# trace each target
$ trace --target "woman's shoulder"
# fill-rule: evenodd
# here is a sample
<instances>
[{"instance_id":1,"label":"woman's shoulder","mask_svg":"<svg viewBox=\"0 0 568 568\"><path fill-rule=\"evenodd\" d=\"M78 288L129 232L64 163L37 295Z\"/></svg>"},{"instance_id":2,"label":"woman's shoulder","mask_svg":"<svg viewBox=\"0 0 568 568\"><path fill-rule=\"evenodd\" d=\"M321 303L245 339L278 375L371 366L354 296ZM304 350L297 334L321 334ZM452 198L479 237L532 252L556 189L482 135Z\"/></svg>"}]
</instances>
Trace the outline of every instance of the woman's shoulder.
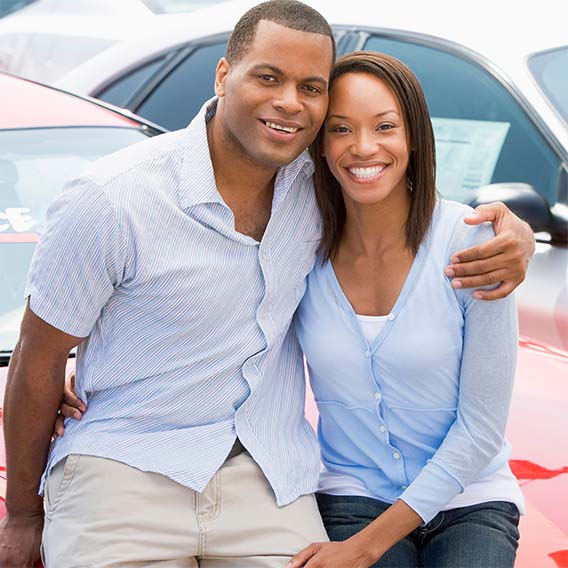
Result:
<instances>
[{"instance_id":1,"label":"woman's shoulder","mask_svg":"<svg viewBox=\"0 0 568 568\"><path fill-rule=\"evenodd\" d=\"M465 204L445 199L441 199L437 202L435 215L438 219L436 232L443 233L439 237L443 238L448 244L451 253L464 248L468 248L489 240L495 236L492 223L482 223L478 225L469 225L464 222L464 218L475 212L473 208Z\"/></svg>"},{"instance_id":2,"label":"woman's shoulder","mask_svg":"<svg viewBox=\"0 0 568 568\"><path fill-rule=\"evenodd\" d=\"M473 208L466 204L455 201L440 198L437 202L435 215L439 214L440 220L447 224L451 224L456 222L471 214L474 210Z\"/></svg>"}]
</instances>

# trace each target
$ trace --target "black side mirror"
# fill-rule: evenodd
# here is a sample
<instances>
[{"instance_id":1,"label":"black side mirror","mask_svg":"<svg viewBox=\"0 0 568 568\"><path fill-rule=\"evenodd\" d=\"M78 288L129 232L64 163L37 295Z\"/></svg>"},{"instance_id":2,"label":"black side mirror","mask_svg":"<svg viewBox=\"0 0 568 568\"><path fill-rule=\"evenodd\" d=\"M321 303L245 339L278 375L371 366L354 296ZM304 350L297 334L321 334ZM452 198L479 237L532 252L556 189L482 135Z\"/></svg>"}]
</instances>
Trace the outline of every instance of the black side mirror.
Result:
<instances>
[{"instance_id":1,"label":"black side mirror","mask_svg":"<svg viewBox=\"0 0 568 568\"><path fill-rule=\"evenodd\" d=\"M501 201L517 215L528 223L535 232L546 232L550 234L552 242L563 244L568 244L568 218L552 211L546 200L532 186L522 183L498 183L480 187L474 194L469 203L472 207L497 201Z\"/></svg>"}]
</instances>

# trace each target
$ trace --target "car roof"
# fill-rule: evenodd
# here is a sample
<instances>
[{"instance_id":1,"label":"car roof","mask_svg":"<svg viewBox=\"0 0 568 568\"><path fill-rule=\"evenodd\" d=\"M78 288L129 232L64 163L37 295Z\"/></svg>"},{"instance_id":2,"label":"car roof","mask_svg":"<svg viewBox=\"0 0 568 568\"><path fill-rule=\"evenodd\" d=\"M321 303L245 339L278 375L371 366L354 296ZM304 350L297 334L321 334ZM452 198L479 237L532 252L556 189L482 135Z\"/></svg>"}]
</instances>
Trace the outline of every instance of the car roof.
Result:
<instances>
[{"instance_id":1,"label":"car roof","mask_svg":"<svg viewBox=\"0 0 568 568\"><path fill-rule=\"evenodd\" d=\"M126 16L130 15L135 16L139 14L153 14L149 7L141 0L122 0L118 1L114 0L39 0L20 10L18 14L20 17L25 16L38 14L57 15L64 13L73 14L81 14L91 15L95 14L122 15Z\"/></svg>"},{"instance_id":2,"label":"car roof","mask_svg":"<svg viewBox=\"0 0 568 568\"><path fill-rule=\"evenodd\" d=\"M465 11L462 5L452 0L434 0L427 2L420 0L398 0L394 9L383 10L377 9L376 0L351 0L347 11L343 3L324 0L304 0L324 15L330 24L358 28L367 27L418 33L446 39L474 51L498 64L503 64L542 50L568 44L568 37L565 19L553 16L559 5L553 0L541 0L538 11L520 6L512 0L478 0L474 8ZM125 56L142 48L142 55L156 53L194 39L218 33L228 33L246 10L260 2L256 0L234 0L184 14L165 14L153 24L153 32L116 46L100 57L110 59L112 50L124 52Z\"/></svg>"},{"instance_id":3,"label":"car roof","mask_svg":"<svg viewBox=\"0 0 568 568\"><path fill-rule=\"evenodd\" d=\"M141 123L103 106L77 96L30 81L9 75L0 73L0 91L2 95L2 105L0 105L0 129L10 129L67 126L97 126L140 127Z\"/></svg>"},{"instance_id":4,"label":"car roof","mask_svg":"<svg viewBox=\"0 0 568 568\"><path fill-rule=\"evenodd\" d=\"M155 26L163 29L176 24L177 18L182 18L185 23L193 12L171 13L157 13L152 10L141 0L39 0L0 20L0 36L19 39L42 35L83 38L95 40L118 41L132 40L138 38L151 37ZM197 5L194 12L209 8Z\"/></svg>"}]
</instances>

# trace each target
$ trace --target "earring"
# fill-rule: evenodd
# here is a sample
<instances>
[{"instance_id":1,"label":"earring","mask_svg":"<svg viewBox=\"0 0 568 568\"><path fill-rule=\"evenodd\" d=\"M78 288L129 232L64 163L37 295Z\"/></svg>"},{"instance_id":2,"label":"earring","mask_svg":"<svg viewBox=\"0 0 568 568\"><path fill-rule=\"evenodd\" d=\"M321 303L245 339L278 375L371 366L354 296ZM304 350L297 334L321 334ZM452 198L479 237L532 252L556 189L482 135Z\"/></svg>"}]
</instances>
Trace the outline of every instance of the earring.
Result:
<instances>
[{"instance_id":1,"label":"earring","mask_svg":"<svg viewBox=\"0 0 568 568\"><path fill-rule=\"evenodd\" d=\"M408 177L407 179L407 188L411 193L413 190L413 182Z\"/></svg>"}]
</instances>

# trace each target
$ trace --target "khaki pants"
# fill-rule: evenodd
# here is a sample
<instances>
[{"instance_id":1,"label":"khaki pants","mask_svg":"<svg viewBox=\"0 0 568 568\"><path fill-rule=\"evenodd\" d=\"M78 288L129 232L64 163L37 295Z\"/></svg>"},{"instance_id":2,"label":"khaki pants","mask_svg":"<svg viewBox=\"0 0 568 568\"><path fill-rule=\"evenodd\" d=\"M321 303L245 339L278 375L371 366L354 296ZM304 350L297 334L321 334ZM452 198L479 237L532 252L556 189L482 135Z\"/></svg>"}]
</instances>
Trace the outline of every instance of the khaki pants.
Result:
<instances>
[{"instance_id":1,"label":"khaki pants","mask_svg":"<svg viewBox=\"0 0 568 568\"><path fill-rule=\"evenodd\" d=\"M328 540L313 495L304 496L287 506L278 508L271 488L259 467L246 452L226 461L201 494L186 488L159 474L142 472L119 462L90 456L72 455L58 464L47 479L45 500L46 516L42 548L46 568L154 567L159 568L197 567L208 568L284 568L294 554L311 542Z\"/></svg>"}]
</instances>

